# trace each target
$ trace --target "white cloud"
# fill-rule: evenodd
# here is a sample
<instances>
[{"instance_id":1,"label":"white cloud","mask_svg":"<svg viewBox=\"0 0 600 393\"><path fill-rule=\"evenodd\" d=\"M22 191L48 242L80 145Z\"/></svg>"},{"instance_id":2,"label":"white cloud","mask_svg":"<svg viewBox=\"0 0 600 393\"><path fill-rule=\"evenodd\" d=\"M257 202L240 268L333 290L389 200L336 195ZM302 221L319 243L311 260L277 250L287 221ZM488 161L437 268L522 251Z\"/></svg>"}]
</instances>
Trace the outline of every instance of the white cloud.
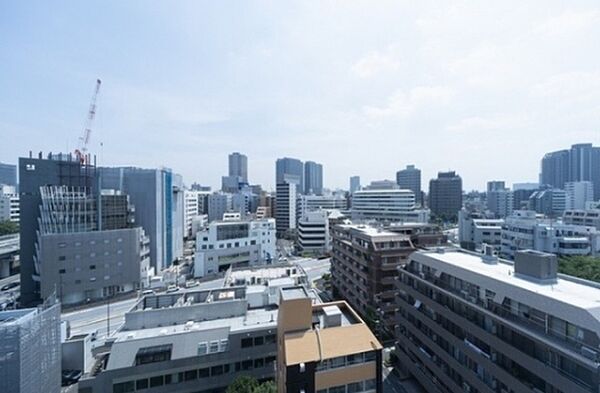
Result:
<instances>
[{"instance_id":1,"label":"white cloud","mask_svg":"<svg viewBox=\"0 0 600 393\"><path fill-rule=\"evenodd\" d=\"M401 62L392 55L375 51L369 53L354 64L351 69L353 73L361 78L369 78L381 73L398 70Z\"/></svg>"},{"instance_id":2,"label":"white cloud","mask_svg":"<svg viewBox=\"0 0 600 393\"><path fill-rule=\"evenodd\" d=\"M553 75L532 87L532 94L537 97L558 99L582 101L600 98L600 72L567 72Z\"/></svg>"},{"instance_id":3,"label":"white cloud","mask_svg":"<svg viewBox=\"0 0 600 393\"><path fill-rule=\"evenodd\" d=\"M567 10L558 15L552 16L541 22L534 25L533 29L534 33L549 36L557 36L574 34L579 33L587 29L596 25L600 22L600 12L597 10L591 10Z\"/></svg>"},{"instance_id":4,"label":"white cloud","mask_svg":"<svg viewBox=\"0 0 600 393\"><path fill-rule=\"evenodd\" d=\"M398 91L388 98L386 105L380 107L372 106L365 106L363 110L367 117L374 118L380 118L396 116L401 117L406 117L411 115L423 107L428 106L432 107L447 104L455 94L454 90L446 86L419 86L412 89L407 93L401 90Z\"/></svg>"}]
</instances>

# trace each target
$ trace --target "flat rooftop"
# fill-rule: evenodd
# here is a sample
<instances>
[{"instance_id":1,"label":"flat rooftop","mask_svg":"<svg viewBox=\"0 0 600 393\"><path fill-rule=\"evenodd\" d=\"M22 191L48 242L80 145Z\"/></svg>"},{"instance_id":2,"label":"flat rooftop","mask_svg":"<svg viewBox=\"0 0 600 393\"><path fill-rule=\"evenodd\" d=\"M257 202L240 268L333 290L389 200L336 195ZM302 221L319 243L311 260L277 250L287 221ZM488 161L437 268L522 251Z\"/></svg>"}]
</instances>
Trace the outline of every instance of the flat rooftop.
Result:
<instances>
[{"instance_id":1,"label":"flat rooftop","mask_svg":"<svg viewBox=\"0 0 600 393\"><path fill-rule=\"evenodd\" d=\"M357 224L339 224L338 226L342 228L356 231L364 234L371 237L387 237L401 239L409 239L410 237L406 235L386 230L379 227L369 225Z\"/></svg>"},{"instance_id":2,"label":"flat rooftop","mask_svg":"<svg viewBox=\"0 0 600 393\"><path fill-rule=\"evenodd\" d=\"M281 288L281 296L282 300L292 300L299 299L308 298L310 297L308 293L304 287L302 286L294 286L296 287Z\"/></svg>"}]
</instances>

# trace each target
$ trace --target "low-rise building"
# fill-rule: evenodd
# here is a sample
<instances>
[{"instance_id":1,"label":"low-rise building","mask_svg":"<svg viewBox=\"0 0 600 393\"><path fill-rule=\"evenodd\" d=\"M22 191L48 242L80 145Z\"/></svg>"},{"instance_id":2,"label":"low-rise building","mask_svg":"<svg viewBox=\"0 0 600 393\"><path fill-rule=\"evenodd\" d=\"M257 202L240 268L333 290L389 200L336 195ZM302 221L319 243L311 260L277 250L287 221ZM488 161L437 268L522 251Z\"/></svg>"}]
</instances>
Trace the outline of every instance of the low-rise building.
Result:
<instances>
[{"instance_id":1,"label":"low-rise building","mask_svg":"<svg viewBox=\"0 0 600 393\"><path fill-rule=\"evenodd\" d=\"M311 211L307 211L298 221L298 238L297 242L299 250L303 253L311 253L319 255L325 254L329 252L331 247L329 228L328 211L322 210L313 210Z\"/></svg>"},{"instance_id":2,"label":"low-rise building","mask_svg":"<svg viewBox=\"0 0 600 393\"><path fill-rule=\"evenodd\" d=\"M0 222L5 221L9 221L17 223L19 222L20 212L19 199L19 195L16 190L16 186L9 186L0 184Z\"/></svg>"},{"instance_id":3,"label":"low-rise building","mask_svg":"<svg viewBox=\"0 0 600 393\"><path fill-rule=\"evenodd\" d=\"M425 209L415 209L415 195L411 190L401 189L369 189L355 192L352 196L351 216L353 221L365 221L374 220L382 222L429 222L429 210Z\"/></svg>"},{"instance_id":4,"label":"low-rise building","mask_svg":"<svg viewBox=\"0 0 600 393\"><path fill-rule=\"evenodd\" d=\"M348 208L347 199L344 195L338 194L333 194L329 195L302 195L300 201L300 213L301 217L310 211L321 210L330 210L334 209L341 210L345 210Z\"/></svg>"},{"instance_id":5,"label":"low-rise building","mask_svg":"<svg viewBox=\"0 0 600 393\"><path fill-rule=\"evenodd\" d=\"M587 226L595 227L596 229L600 230L600 209L591 209L587 210L566 210L563 215L562 219L565 224Z\"/></svg>"},{"instance_id":6,"label":"low-rise building","mask_svg":"<svg viewBox=\"0 0 600 393\"><path fill-rule=\"evenodd\" d=\"M502 236L502 226L504 223L504 219L485 218L482 214L475 212L470 212L462 208L459 212L459 242L461 247L470 250L481 250L484 244L490 245L500 252Z\"/></svg>"},{"instance_id":7,"label":"low-rise building","mask_svg":"<svg viewBox=\"0 0 600 393\"><path fill-rule=\"evenodd\" d=\"M194 277L201 277L211 274L225 271L231 267L244 267L269 264L276 258L276 231L274 219L249 220L234 219L226 221L214 221L196 234L196 251L194 267Z\"/></svg>"},{"instance_id":8,"label":"low-rise building","mask_svg":"<svg viewBox=\"0 0 600 393\"><path fill-rule=\"evenodd\" d=\"M317 392L322 393L353 392L383 392L382 375L382 346L357 313L344 301L314 305L303 287L282 288L278 316L277 390L281 393Z\"/></svg>"},{"instance_id":9,"label":"low-rise building","mask_svg":"<svg viewBox=\"0 0 600 393\"><path fill-rule=\"evenodd\" d=\"M447 244L448 240L448 236L442 232L441 228L437 224L433 224L416 222L408 222L404 223L393 223L384 228L388 231L408 235L415 248L425 248L442 246Z\"/></svg>"}]
</instances>

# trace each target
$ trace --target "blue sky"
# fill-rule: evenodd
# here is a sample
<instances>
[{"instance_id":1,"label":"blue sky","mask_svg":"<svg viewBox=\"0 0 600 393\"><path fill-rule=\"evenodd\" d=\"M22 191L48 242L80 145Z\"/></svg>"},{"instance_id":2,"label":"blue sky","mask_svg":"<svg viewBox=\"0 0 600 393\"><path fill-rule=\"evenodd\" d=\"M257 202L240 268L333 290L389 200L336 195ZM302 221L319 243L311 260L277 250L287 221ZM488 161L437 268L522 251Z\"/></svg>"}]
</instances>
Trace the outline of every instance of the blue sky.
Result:
<instances>
[{"instance_id":1,"label":"blue sky","mask_svg":"<svg viewBox=\"0 0 600 393\"><path fill-rule=\"evenodd\" d=\"M0 161L13 162L30 151L73 151L81 134L95 78L103 80L90 148L105 165L167 166L183 174L186 183L198 182L218 186L227 169L227 153L237 150L248 154L250 181L273 187L275 159L284 155L323 163L326 187L347 187L349 175L359 174L365 181L394 177L395 171L412 162L423 170L423 185L439 170L455 169L463 178L465 189L483 189L487 179L504 179L510 183L536 180L542 154L580 142L600 143L600 6L598 2L457 2L347 1L326 2L242 1L129 1L9 2L0 2Z\"/></svg>"}]
</instances>

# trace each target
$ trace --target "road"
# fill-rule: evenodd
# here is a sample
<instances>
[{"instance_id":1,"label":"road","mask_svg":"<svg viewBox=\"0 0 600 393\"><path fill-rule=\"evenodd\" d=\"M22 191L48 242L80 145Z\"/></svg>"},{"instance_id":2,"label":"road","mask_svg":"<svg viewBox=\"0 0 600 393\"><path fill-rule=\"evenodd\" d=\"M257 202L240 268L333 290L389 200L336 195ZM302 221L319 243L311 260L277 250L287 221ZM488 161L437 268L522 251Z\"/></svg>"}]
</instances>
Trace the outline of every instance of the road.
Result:
<instances>
[{"instance_id":1,"label":"road","mask_svg":"<svg viewBox=\"0 0 600 393\"><path fill-rule=\"evenodd\" d=\"M324 274L330 272L330 258L322 259L302 258L300 259L290 260L290 262L298 264L304 269L308 277L308 281L311 283L320 278Z\"/></svg>"},{"instance_id":2,"label":"road","mask_svg":"<svg viewBox=\"0 0 600 393\"><path fill-rule=\"evenodd\" d=\"M7 304L15 300L19 296L20 292L20 287L16 287L6 291L0 291L0 311L4 305L2 304ZM5 278L0 280L0 288L7 284L15 282L20 280L20 275L16 274Z\"/></svg>"}]
</instances>

